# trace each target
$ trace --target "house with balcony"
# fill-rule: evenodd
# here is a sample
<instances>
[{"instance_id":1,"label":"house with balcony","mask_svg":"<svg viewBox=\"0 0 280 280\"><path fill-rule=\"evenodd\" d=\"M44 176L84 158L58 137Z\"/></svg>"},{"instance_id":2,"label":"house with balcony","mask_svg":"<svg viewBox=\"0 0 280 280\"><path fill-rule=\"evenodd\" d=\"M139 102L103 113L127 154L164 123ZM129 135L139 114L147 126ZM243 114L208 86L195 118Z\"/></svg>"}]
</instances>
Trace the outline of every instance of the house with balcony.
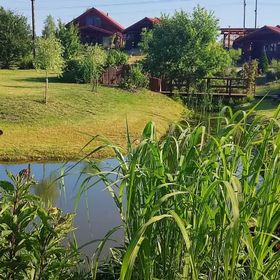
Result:
<instances>
[{"instance_id":1,"label":"house with balcony","mask_svg":"<svg viewBox=\"0 0 280 280\"><path fill-rule=\"evenodd\" d=\"M103 12L95 8L91 8L81 15L76 18L68 24L73 24L77 26L79 30L82 43L87 44L98 44L102 45L106 48L114 47L119 48L123 47L124 42L122 33L124 30L123 26L117 22L117 21L110 17L108 13Z\"/></svg>"}]
</instances>

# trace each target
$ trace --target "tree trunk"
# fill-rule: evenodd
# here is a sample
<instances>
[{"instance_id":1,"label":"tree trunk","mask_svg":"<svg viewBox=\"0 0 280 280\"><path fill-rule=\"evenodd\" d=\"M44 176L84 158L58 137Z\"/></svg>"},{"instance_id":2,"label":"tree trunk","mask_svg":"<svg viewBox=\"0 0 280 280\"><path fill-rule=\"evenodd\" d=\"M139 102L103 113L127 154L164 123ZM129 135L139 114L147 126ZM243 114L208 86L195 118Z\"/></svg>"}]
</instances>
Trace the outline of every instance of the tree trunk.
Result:
<instances>
[{"instance_id":1,"label":"tree trunk","mask_svg":"<svg viewBox=\"0 0 280 280\"><path fill-rule=\"evenodd\" d=\"M48 82L49 84L48 77L48 72L46 72L46 81L45 88L45 92L44 101L46 105L47 103L48 99L47 101L48 93Z\"/></svg>"}]
</instances>

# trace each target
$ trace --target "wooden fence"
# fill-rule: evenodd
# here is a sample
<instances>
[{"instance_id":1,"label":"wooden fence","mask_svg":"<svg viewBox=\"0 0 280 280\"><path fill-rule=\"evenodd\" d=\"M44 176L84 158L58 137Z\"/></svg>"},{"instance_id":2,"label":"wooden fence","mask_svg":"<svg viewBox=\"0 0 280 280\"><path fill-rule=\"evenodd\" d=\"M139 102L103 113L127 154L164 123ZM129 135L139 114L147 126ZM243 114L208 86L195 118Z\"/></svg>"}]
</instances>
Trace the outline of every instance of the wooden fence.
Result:
<instances>
[{"instance_id":1,"label":"wooden fence","mask_svg":"<svg viewBox=\"0 0 280 280\"><path fill-rule=\"evenodd\" d=\"M175 82L169 82L155 78L150 78L150 89L153 91L159 92L167 95L178 94L183 96L192 94L197 95L204 95L208 93L214 96L237 97L246 97L248 94L248 80L243 78L219 77L215 77L211 78L206 78L201 81L201 83L203 90L199 90L195 93L189 93L189 84L182 82L181 83Z\"/></svg>"},{"instance_id":2,"label":"wooden fence","mask_svg":"<svg viewBox=\"0 0 280 280\"><path fill-rule=\"evenodd\" d=\"M100 83L104 85L111 86L115 86L119 85L122 80L125 76L128 71L129 71L130 65L120 65L122 66L111 67L107 68L103 74L100 80Z\"/></svg>"}]
</instances>

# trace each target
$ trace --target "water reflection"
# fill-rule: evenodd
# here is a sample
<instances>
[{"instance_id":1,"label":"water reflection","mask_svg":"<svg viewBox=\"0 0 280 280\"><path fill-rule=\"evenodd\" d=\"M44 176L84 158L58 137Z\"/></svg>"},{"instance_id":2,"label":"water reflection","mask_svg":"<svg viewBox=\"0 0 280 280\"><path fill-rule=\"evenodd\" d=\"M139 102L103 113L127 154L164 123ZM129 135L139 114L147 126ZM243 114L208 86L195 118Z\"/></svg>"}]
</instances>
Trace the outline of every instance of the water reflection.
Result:
<instances>
[{"instance_id":1,"label":"water reflection","mask_svg":"<svg viewBox=\"0 0 280 280\"><path fill-rule=\"evenodd\" d=\"M31 163L31 172L38 184L33 188L34 192L41 197L46 205L51 205L61 208L64 213L76 212L74 224L76 230L75 232L78 243L80 246L93 240L103 238L109 230L121 224L118 210L113 201L112 197L101 182L97 183L94 187L90 188L82 194L79 200L76 199L82 183L88 175L80 173L88 167L86 163L77 164L73 163L64 164L62 163ZM27 164L0 164L0 180L8 179L5 171L8 170L15 174L19 173L22 169L27 168ZM97 166L102 170L110 170L116 167L117 162L114 159L101 162ZM98 244L94 243L82 249L85 255L91 257ZM121 241L123 233L117 231L111 239ZM110 240L105 249L104 256L110 247L119 245ZM94 177L87 183L90 185L98 180ZM66 172L67 176L61 176Z\"/></svg>"},{"instance_id":2,"label":"water reflection","mask_svg":"<svg viewBox=\"0 0 280 280\"><path fill-rule=\"evenodd\" d=\"M43 179L41 180L33 186L34 193L42 199L46 207L55 206L55 205L58 200L60 193L60 184L58 180L56 179L60 176L58 176L57 172L51 172L50 176L43 175Z\"/></svg>"}]
</instances>

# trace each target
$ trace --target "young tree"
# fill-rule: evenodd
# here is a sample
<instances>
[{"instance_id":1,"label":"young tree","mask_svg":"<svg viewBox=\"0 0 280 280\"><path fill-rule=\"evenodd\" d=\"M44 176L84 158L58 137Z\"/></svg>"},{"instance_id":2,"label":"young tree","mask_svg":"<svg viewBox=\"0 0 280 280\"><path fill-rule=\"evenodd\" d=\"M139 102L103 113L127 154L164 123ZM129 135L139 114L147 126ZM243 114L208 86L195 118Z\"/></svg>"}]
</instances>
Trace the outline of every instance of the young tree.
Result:
<instances>
[{"instance_id":1,"label":"young tree","mask_svg":"<svg viewBox=\"0 0 280 280\"><path fill-rule=\"evenodd\" d=\"M55 36L57 28L56 25L54 18L50 15L48 15L44 23L44 27L42 33L42 35L46 38L48 38L52 36Z\"/></svg>"},{"instance_id":2,"label":"young tree","mask_svg":"<svg viewBox=\"0 0 280 280\"><path fill-rule=\"evenodd\" d=\"M17 65L21 60L24 57L31 53L32 39L31 30L26 18L22 16L14 14L13 12L8 10L4 10L4 8L0 7L0 68L10 68Z\"/></svg>"},{"instance_id":3,"label":"young tree","mask_svg":"<svg viewBox=\"0 0 280 280\"><path fill-rule=\"evenodd\" d=\"M92 91L96 91L97 90L98 82L106 64L107 58L107 54L100 46L96 45L94 46L87 46L86 49L83 59L82 64L84 76L84 81L86 82L90 82L92 85Z\"/></svg>"},{"instance_id":4,"label":"young tree","mask_svg":"<svg viewBox=\"0 0 280 280\"><path fill-rule=\"evenodd\" d=\"M73 24L68 25L70 26L65 26L65 24L63 24L61 20L59 20L57 32L57 37L60 41L64 49L64 51L63 56L66 61L69 60L76 58L76 57L81 49L80 37L78 27Z\"/></svg>"},{"instance_id":5,"label":"young tree","mask_svg":"<svg viewBox=\"0 0 280 280\"><path fill-rule=\"evenodd\" d=\"M196 81L206 76L211 75L222 70L223 67L230 65L231 61L228 53L217 43L218 35L218 21L213 14L208 12L204 8L196 7L191 15L183 11L175 13L174 17L163 16L160 23L156 25L152 31L147 33L143 40L142 46L147 54L144 64L146 69L153 75L164 78L170 81L176 80L187 83L188 88L195 85Z\"/></svg>"},{"instance_id":6,"label":"young tree","mask_svg":"<svg viewBox=\"0 0 280 280\"><path fill-rule=\"evenodd\" d=\"M52 37L38 39L36 47L36 51L35 68L38 69L44 70L45 72L46 83L45 88L45 93L44 98L45 104L47 104L48 98L48 80L49 72L52 71L58 73L56 74L61 74L63 69L64 63L63 56L62 58L63 52L63 48L61 44L58 39L57 40L54 36L50 36Z\"/></svg>"}]
</instances>

